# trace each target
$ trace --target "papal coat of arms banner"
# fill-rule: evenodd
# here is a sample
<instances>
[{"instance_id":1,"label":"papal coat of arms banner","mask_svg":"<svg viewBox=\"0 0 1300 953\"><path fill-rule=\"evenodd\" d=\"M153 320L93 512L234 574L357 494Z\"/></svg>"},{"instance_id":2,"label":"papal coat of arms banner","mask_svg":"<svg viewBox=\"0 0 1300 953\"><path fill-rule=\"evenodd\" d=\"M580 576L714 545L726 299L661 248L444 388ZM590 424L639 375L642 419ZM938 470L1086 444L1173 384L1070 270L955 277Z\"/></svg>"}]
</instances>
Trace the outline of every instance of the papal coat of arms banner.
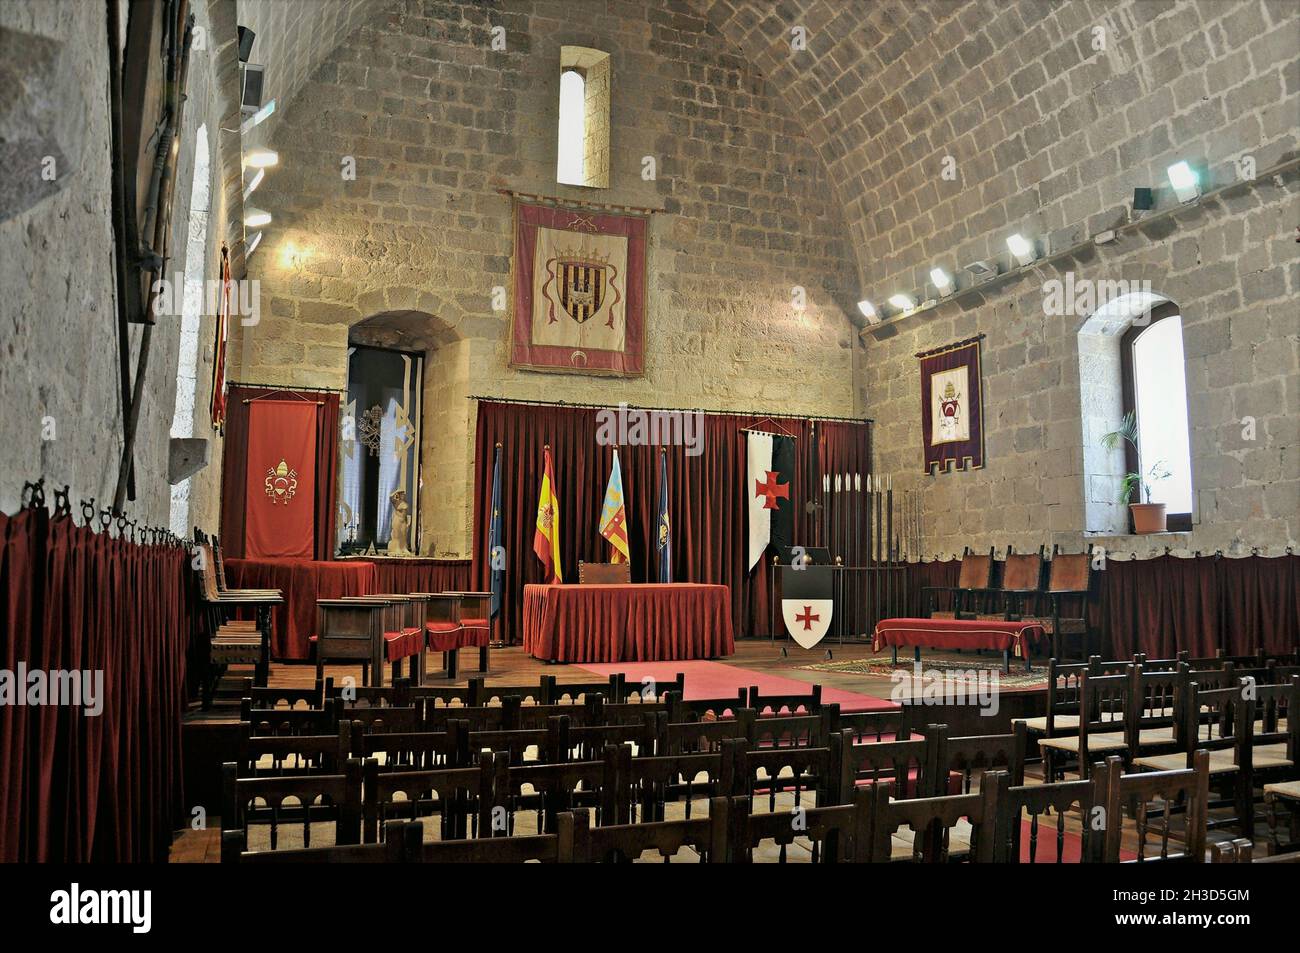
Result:
<instances>
[{"instance_id":1,"label":"papal coat of arms banner","mask_svg":"<svg viewBox=\"0 0 1300 953\"><path fill-rule=\"evenodd\" d=\"M921 382L924 468L928 473L938 469L977 469L983 466L982 384L980 354L980 337L916 355L921 361Z\"/></svg>"},{"instance_id":2,"label":"papal coat of arms banner","mask_svg":"<svg viewBox=\"0 0 1300 953\"><path fill-rule=\"evenodd\" d=\"M644 373L644 338L647 236L648 218L638 215L604 213L587 210L515 202L514 311L510 365L523 368L603 375L638 376Z\"/></svg>"},{"instance_id":3,"label":"papal coat of arms banner","mask_svg":"<svg viewBox=\"0 0 1300 953\"><path fill-rule=\"evenodd\" d=\"M315 539L315 512L317 403L298 400L261 399L249 403L246 479L244 555L249 558L313 558Z\"/></svg>"}]
</instances>

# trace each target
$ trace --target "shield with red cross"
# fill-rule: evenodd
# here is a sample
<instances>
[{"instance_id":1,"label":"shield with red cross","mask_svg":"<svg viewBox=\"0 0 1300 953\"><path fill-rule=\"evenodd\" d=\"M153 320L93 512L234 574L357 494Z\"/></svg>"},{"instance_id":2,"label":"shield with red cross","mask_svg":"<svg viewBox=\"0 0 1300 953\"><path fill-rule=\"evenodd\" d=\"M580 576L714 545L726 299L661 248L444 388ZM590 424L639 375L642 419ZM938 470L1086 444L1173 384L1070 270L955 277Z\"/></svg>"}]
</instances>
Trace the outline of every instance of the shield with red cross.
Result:
<instances>
[{"instance_id":1,"label":"shield with red cross","mask_svg":"<svg viewBox=\"0 0 1300 953\"><path fill-rule=\"evenodd\" d=\"M803 649L810 649L817 645L829 630L834 609L834 568L830 566L807 565L782 567L782 616L789 634Z\"/></svg>"}]
</instances>

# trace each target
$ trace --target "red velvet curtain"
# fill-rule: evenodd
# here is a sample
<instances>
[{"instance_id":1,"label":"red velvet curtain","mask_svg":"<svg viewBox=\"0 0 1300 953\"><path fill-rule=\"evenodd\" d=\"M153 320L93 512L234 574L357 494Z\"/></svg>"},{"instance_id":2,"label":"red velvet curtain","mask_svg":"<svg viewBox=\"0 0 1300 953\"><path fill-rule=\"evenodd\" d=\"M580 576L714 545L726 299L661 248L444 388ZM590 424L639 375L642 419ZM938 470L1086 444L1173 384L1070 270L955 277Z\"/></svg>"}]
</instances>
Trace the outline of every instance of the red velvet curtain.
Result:
<instances>
[{"instance_id":1,"label":"red velvet curtain","mask_svg":"<svg viewBox=\"0 0 1300 953\"><path fill-rule=\"evenodd\" d=\"M1159 557L1144 560L1108 559L1105 569L1093 573L1093 590L1088 609L1090 623L1103 634L1104 655L1113 660L1141 652L1153 658L1170 658L1183 649L1197 657L1210 657L1220 649L1230 655L1249 655L1261 650L1278 654L1292 652L1300 642L1300 556L1290 555L1275 557ZM909 613L921 614L921 586L956 586L960 562L950 561L908 564Z\"/></svg>"},{"instance_id":2,"label":"red velvet curtain","mask_svg":"<svg viewBox=\"0 0 1300 953\"><path fill-rule=\"evenodd\" d=\"M0 520L0 665L14 673L22 662L28 670L102 673L101 714L73 705L5 706L0 728L0 861L100 862L166 861L174 818L182 811L181 721L185 700L186 657L191 633L191 581L186 550L172 545L138 545L76 526L68 516L54 517L40 506Z\"/></svg>"},{"instance_id":3,"label":"red velvet curtain","mask_svg":"<svg viewBox=\"0 0 1300 953\"><path fill-rule=\"evenodd\" d=\"M372 559L376 572L376 592L387 593L469 591L473 588L470 560L403 559Z\"/></svg>"},{"instance_id":4,"label":"red velvet curtain","mask_svg":"<svg viewBox=\"0 0 1300 953\"><path fill-rule=\"evenodd\" d=\"M502 608L506 634L513 641L520 639L523 585L542 581L541 565L531 553L544 444L551 445L559 499L561 553L566 580L577 581L578 561L608 562L610 546L598 533L598 522L612 456L612 447L597 445L598 409L485 401L479 402L475 454L475 546L472 576L484 591L490 587L487 551L494 444L502 443L503 544L507 559L506 586ZM699 456L689 456L684 445L666 447L672 533L674 581L728 584L731 589L732 613L737 635L769 634L769 560L764 560L751 576L746 571L746 427L774 428L767 417L705 414ZM779 418L776 423L796 437L797 464L793 487L796 540L810 541L811 525L804 508L811 480L833 468L866 474L870 469L870 433L868 423ZM652 580L656 568L653 531L657 514L659 446L620 446L619 451L628 514L632 580Z\"/></svg>"},{"instance_id":5,"label":"red velvet curtain","mask_svg":"<svg viewBox=\"0 0 1300 953\"><path fill-rule=\"evenodd\" d=\"M245 557L245 506L247 487L249 399L272 395L292 399L296 395L318 403L316 422L315 497L313 502L315 514L314 559L332 560L335 548L340 394L334 393L308 392L239 386L230 386L225 436L222 479L221 539L224 556Z\"/></svg>"}]
</instances>

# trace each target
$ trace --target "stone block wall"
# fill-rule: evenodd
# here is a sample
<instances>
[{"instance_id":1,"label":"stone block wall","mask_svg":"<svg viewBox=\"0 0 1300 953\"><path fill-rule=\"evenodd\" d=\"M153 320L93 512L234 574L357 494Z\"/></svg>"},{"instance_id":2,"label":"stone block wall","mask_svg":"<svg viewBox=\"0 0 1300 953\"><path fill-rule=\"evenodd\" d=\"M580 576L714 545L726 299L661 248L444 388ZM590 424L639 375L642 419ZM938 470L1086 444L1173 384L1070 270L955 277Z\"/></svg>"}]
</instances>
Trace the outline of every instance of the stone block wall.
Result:
<instances>
[{"instance_id":1,"label":"stone block wall","mask_svg":"<svg viewBox=\"0 0 1300 953\"><path fill-rule=\"evenodd\" d=\"M516 398L852 415L855 411L854 362L862 347L847 316L856 301L850 251L824 166L779 94L690 4L508 1L500 4L392 2L323 61L282 115L272 141L282 160L257 195L276 221L248 266L268 305L258 326L242 330L235 375L244 379L343 386L349 327L373 315L393 311L421 311L441 340L426 362L423 537L439 555L469 553L474 394ZM509 312L495 292L510 285L513 204L501 190L664 209L651 220L646 376L630 380L518 371L508 367ZM555 184L560 46L585 46L610 52L611 188L595 190ZM505 27L506 50L491 49L494 26ZM653 158L654 178L642 178L643 157ZM795 285L804 288L805 308L795 308ZM354 159L356 177L343 175Z\"/></svg>"}]
</instances>

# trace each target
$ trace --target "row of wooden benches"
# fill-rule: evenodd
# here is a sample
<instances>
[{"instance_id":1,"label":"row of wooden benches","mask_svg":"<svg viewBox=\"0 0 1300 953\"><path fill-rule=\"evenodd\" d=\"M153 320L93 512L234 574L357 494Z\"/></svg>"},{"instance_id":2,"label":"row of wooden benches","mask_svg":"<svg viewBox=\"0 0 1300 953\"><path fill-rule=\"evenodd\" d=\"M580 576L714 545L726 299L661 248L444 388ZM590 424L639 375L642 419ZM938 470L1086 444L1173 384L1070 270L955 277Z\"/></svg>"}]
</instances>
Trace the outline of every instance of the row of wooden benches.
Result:
<instances>
[{"instance_id":1,"label":"row of wooden benches","mask_svg":"<svg viewBox=\"0 0 1300 953\"><path fill-rule=\"evenodd\" d=\"M635 861L648 851L666 863L678 856L708 862L751 862L765 841L779 847L778 862L787 862L796 843L807 848L811 862L969 861L976 862L1118 862L1124 855L1125 808L1134 821L1130 859L1145 861L1204 861L1208 755L1199 755L1192 769L1124 776L1119 758L1097 765L1088 780L1040 785L1015 784L1007 771L989 771L978 791L907 799L890 782L855 786L844 803L756 813L752 796L709 796L707 816L593 825L590 809L575 804L555 813L550 826L535 834L510 836L505 814L484 813L477 837L425 841L422 821L387 820L375 843L357 843L340 824L340 841L332 846L247 852L244 830L223 831L222 861L247 863L510 862L600 862ZM1185 822L1175 829L1167 811L1148 812L1148 805L1185 804Z\"/></svg>"}]
</instances>

